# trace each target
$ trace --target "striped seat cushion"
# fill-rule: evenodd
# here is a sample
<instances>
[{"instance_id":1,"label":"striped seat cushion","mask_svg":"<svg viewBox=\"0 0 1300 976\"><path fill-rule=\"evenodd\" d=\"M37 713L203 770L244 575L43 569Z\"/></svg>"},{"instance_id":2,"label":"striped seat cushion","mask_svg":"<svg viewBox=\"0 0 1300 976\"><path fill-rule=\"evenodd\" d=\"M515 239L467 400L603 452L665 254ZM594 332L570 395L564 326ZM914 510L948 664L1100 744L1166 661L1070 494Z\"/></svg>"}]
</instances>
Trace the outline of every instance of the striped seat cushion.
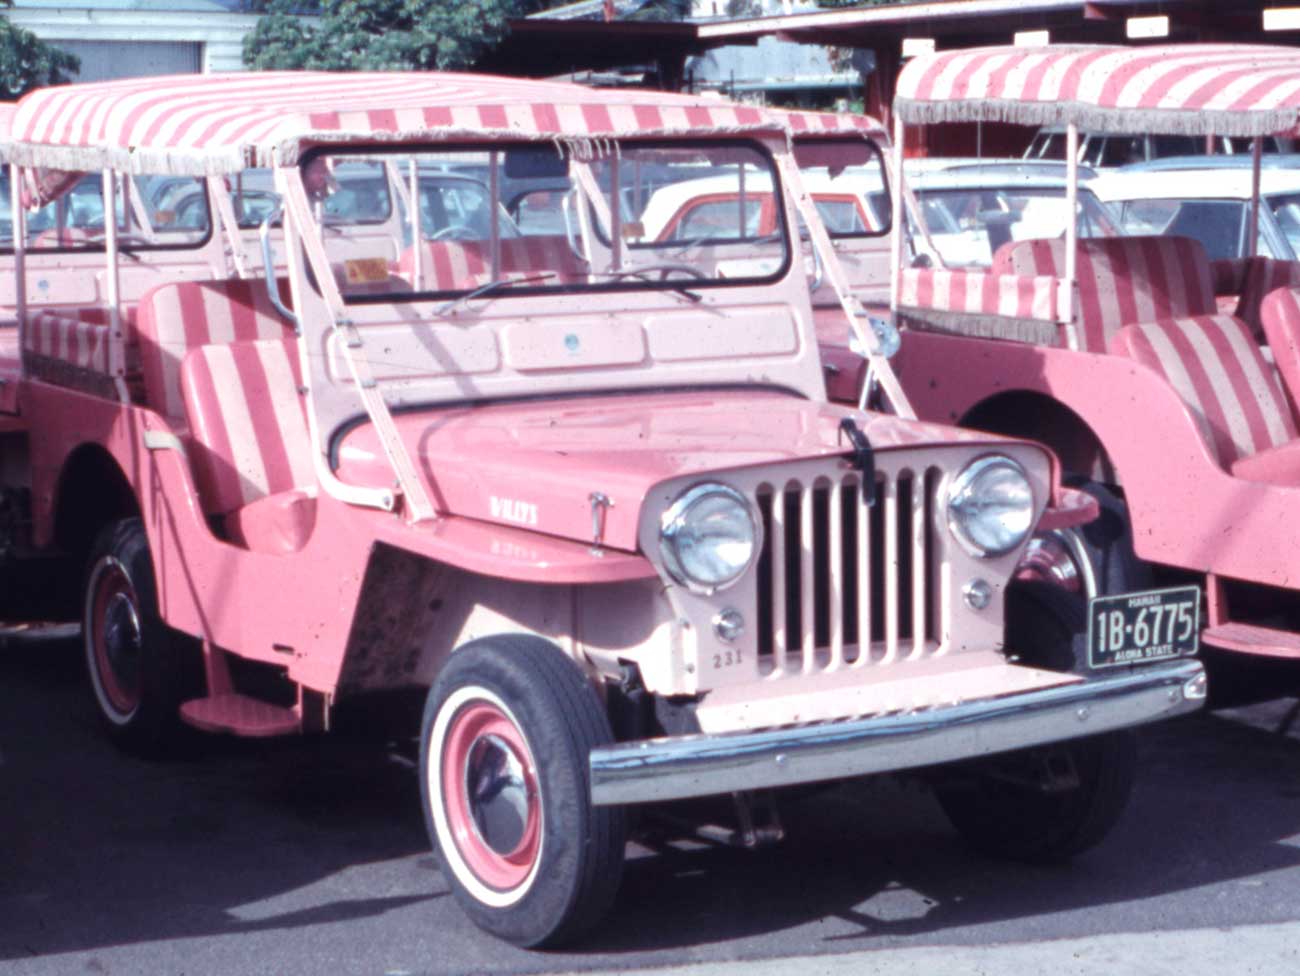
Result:
<instances>
[{"instance_id":1,"label":"striped seat cushion","mask_svg":"<svg viewBox=\"0 0 1300 976\"><path fill-rule=\"evenodd\" d=\"M1117 332L1110 351L1132 358L1164 376L1189 407L1215 457L1225 469L1231 469L1235 461L1280 446L1297 437L1297 429L1281 387L1244 324L1229 315L1204 315L1126 326Z\"/></svg>"},{"instance_id":2,"label":"striped seat cushion","mask_svg":"<svg viewBox=\"0 0 1300 976\"><path fill-rule=\"evenodd\" d=\"M195 476L204 509L210 515L226 515L269 496L296 490L314 490L315 480L308 430L298 392L298 381L292 342L277 340L201 346L187 353L179 372L189 430Z\"/></svg>"},{"instance_id":3,"label":"striped seat cushion","mask_svg":"<svg viewBox=\"0 0 1300 976\"><path fill-rule=\"evenodd\" d=\"M180 364L190 350L205 345L264 339L282 339L290 326L272 305L264 279L232 279L166 283L147 292L139 302L137 318L141 367L147 404L168 418L181 419L185 415L179 380Z\"/></svg>"},{"instance_id":4,"label":"striped seat cushion","mask_svg":"<svg viewBox=\"0 0 1300 976\"><path fill-rule=\"evenodd\" d=\"M489 243L480 241L433 240L422 242L422 290L468 290L487 283L491 276ZM587 264L576 256L563 236L538 236L503 238L501 242L501 277L516 278L549 272L554 273L549 283L571 283L584 280L589 270ZM409 247L398 260L398 272L414 285L414 253Z\"/></svg>"},{"instance_id":5,"label":"striped seat cushion","mask_svg":"<svg viewBox=\"0 0 1300 976\"><path fill-rule=\"evenodd\" d=\"M1078 293L1076 316L1080 350L1105 352L1118 329L1129 324L1190 316L1211 315L1217 313L1213 278L1203 245L1187 237L1144 237L1080 239L1076 272ZM1065 275L1065 241L1061 239L1020 241L998 250L992 270L1026 276Z\"/></svg>"},{"instance_id":6,"label":"striped seat cushion","mask_svg":"<svg viewBox=\"0 0 1300 976\"><path fill-rule=\"evenodd\" d=\"M1300 405L1300 288L1280 288L1272 291L1261 302L1259 312L1262 328L1275 364L1291 397L1292 406Z\"/></svg>"}]
</instances>

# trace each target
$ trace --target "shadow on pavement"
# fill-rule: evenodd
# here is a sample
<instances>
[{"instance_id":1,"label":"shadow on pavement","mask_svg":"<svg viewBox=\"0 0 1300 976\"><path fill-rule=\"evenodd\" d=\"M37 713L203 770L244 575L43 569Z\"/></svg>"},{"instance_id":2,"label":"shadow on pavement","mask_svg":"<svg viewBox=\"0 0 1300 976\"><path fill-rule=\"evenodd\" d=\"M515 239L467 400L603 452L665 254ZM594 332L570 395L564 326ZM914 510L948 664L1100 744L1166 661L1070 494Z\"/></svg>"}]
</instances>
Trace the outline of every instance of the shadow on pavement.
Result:
<instances>
[{"instance_id":1,"label":"shadow on pavement","mask_svg":"<svg viewBox=\"0 0 1300 976\"><path fill-rule=\"evenodd\" d=\"M341 737L261 743L213 739L188 761L150 763L121 756L101 736L84 686L76 642L27 640L0 645L0 897L0 960L208 936L268 932L306 958L323 926L383 921L398 942L426 932L438 947L423 962L440 972L547 971L838 951L899 944L1049 938L1162 928L1253 923L1294 917L1293 902L1258 880L1290 871L1288 891L1300 890L1300 852L1289 841L1300 832L1300 741L1286 729L1290 700L1185 719L1145 732L1137 791L1125 820L1105 843L1067 867L1037 868L986 860L966 852L927 793L889 780L854 782L805 796L782 807L788 840L758 853L666 841L630 850L621 897L606 921L577 952L545 954L520 953L477 932L449 897L428 850L413 767L380 743ZM345 969L384 972L383 947L357 944ZM1216 886L1233 894L1212 904L1198 892Z\"/></svg>"}]
</instances>

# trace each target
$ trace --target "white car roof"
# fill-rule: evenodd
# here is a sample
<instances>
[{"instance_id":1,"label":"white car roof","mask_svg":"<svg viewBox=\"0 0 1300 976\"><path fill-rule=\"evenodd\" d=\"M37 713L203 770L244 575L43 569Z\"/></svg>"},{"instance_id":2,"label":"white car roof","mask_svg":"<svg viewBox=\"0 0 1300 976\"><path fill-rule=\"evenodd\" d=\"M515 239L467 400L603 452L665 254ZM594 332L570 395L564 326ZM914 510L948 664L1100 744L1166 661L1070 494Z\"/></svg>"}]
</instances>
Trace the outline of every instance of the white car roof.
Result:
<instances>
[{"instance_id":1,"label":"white car roof","mask_svg":"<svg viewBox=\"0 0 1300 976\"><path fill-rule=\"evenodd\" d=\"M1252 192L1252 177L1249 168L1236 167L1219 169L1155 170L1140 172L1108 172L1090 181L1088 185L1100 199L1107 202L1142 199L1230 199L1249 200ZM1261 174L1261 191L1264 195L1300 191L1300 170L1262 169Z\"/></svg>"}]
</instances>

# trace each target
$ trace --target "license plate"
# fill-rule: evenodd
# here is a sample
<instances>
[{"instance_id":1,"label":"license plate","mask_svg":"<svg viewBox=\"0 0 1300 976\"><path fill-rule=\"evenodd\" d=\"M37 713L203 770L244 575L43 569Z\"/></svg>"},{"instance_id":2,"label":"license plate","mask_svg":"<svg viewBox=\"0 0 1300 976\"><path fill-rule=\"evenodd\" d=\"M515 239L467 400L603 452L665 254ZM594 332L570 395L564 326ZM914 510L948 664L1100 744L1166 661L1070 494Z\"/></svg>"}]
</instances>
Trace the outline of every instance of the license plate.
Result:
<instances>
[{"instance_id":1,"label":"license plate","mask_svg":"<svg viewBox=\"0 0 1300 976\"><path fill-rule=\"evenodd\" d=\"M1198 646L1200 590L1195 587L1181 587L1094 598L1089 603L1088 642L1090 666L1096 668L1136 664L1195 654Z\"/></svg>"}]
</instances>

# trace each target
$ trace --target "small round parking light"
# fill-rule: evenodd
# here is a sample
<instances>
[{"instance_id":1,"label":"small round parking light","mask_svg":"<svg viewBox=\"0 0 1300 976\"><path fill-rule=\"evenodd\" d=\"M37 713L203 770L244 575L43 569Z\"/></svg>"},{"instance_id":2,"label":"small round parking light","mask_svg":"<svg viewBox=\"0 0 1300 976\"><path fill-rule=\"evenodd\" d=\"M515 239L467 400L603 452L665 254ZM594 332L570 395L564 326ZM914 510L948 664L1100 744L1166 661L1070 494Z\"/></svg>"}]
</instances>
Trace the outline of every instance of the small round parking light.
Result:
<instances>
[{"instance_id":1,"label":"small round parking light","mask_svg":"<svg viewBox=\"0 0 1300 976\"><path fill-rule=\"evenodd\" d=\"M982 579L975 579L966 583L962 590L964 601L972 610L981 611L988 607L992 599L992 589L988 582Z\"/></svg>"},{"instance_id":2,"label":"small round parking light","mask_svg":"<svg viewBox=\"0 0 1300 976\"><path fill-rule=\"evenodd\" d=\"M716 636L721 640L728 643L732 643L739 639L744 633L744 619L742 614L734 608L726 608L716 614L713 620L713 625Z\"/></svg>"}]
</instances>

